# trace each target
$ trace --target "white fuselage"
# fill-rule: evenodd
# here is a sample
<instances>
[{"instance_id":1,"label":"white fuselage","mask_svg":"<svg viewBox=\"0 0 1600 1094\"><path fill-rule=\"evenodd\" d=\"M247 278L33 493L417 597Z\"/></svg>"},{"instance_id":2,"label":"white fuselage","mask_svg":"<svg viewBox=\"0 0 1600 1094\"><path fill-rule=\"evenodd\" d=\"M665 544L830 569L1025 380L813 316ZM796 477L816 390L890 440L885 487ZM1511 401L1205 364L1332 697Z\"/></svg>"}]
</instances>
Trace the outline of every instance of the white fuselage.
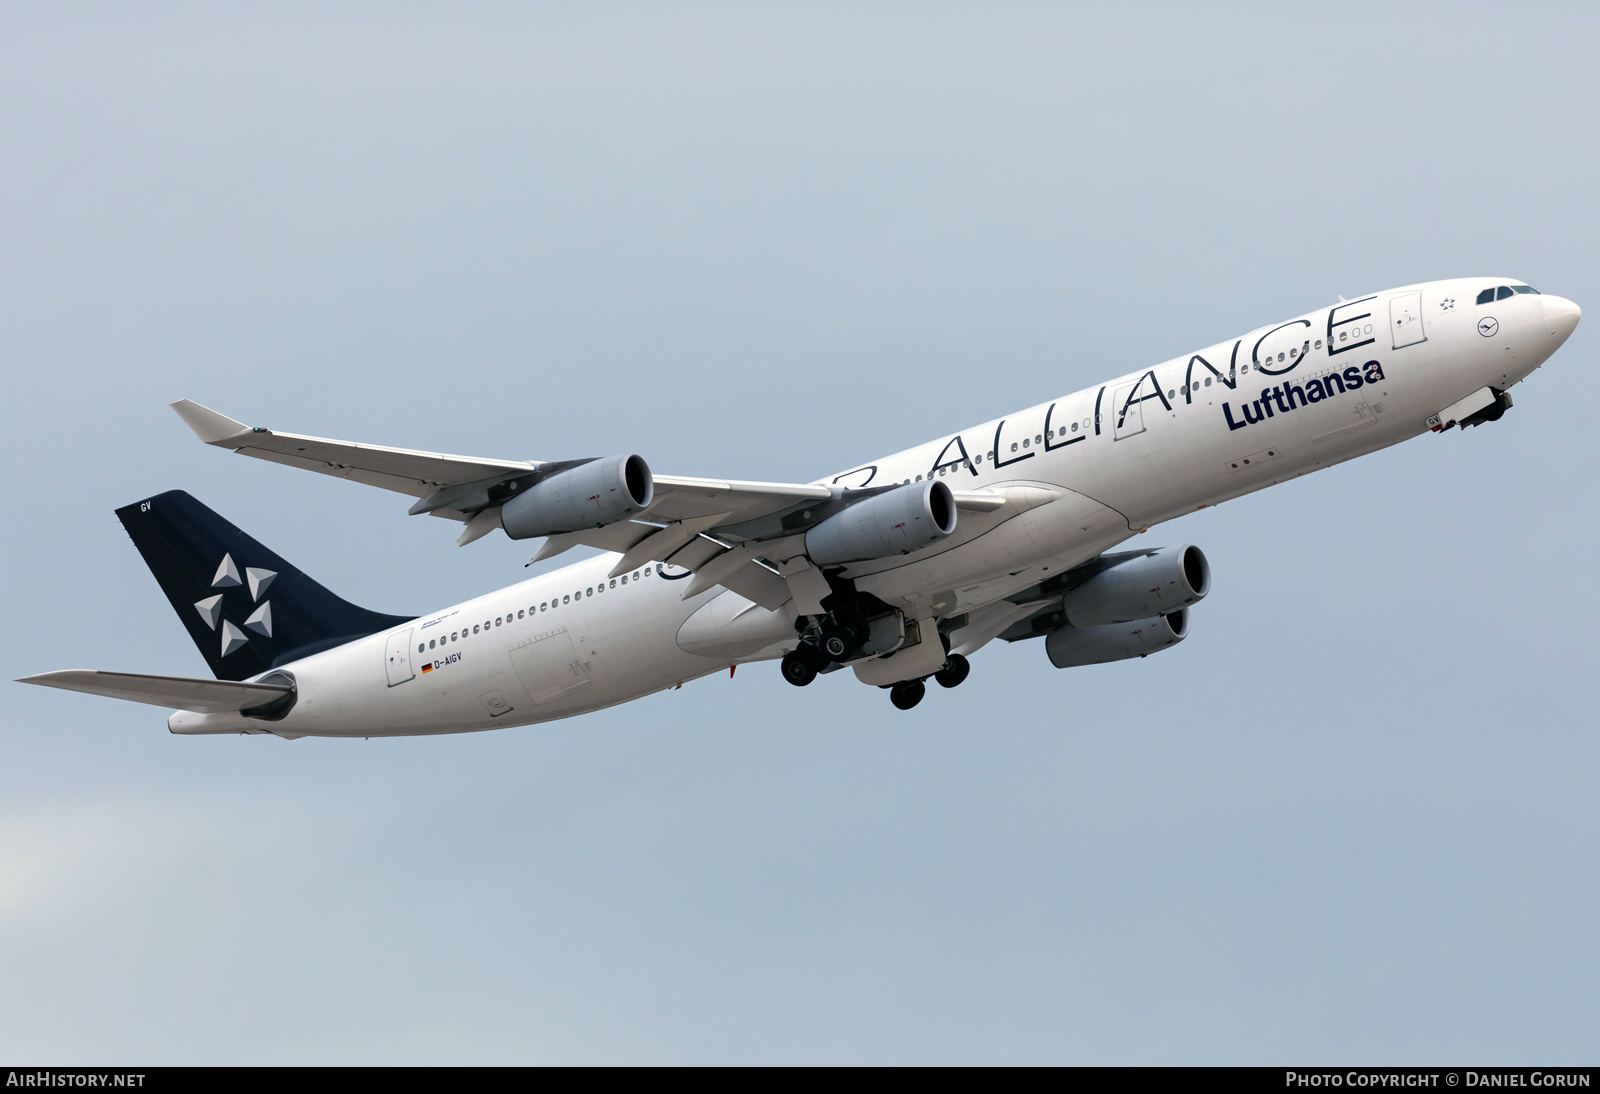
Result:
<instances>
[{"instance_id":1,"label":"white fuselage","mask_svg":"<svg viewBox=\"0 0 1600 1094\"><path fill-rule=\"evenodd\" d=\"M1523 294L1477 306L1479 290L1509 279L1468 279L1410 286L1315 311L877 460L819 482L852 489L941 476L955 491L989 491L1008 502L991 513L962 512L955 534L919 552L847 566L844 577L915 619L981 616L983 610L1158 523L1429 432L1431 416L1486 386L1506 390L1544 362L1576 326L1577 307L1557 297ZM470 731L554 720L620 703L744 662L778 657L796 644L794 605L772 613L717 587L682 601L686 574L653 564L616 579L607 576L620 556L607 553L419 618L396 632L376 635L281 666L295 677L299 700L281 722L179 712L168 721L174 733L270 732L282 735L378 736Z\"/></svg>"}]
</instances>

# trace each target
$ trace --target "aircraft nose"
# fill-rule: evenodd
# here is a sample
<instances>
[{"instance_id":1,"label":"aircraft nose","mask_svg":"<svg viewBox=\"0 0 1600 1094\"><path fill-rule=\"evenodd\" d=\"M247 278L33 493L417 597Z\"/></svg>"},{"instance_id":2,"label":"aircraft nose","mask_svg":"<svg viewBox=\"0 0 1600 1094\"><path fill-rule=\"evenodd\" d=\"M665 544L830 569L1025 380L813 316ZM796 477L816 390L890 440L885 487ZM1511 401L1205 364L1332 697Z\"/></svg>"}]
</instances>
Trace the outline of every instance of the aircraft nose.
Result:
<instances>
[{"instance_id":1,"label":"aircraft nose","mask_svg":"<svg viewBox=\"0 0 1600 1094\"><path fill-rule=\"evenodd\" d=\"M1567 299L1555 296L1540 296L1544 321L1548 331L1558 344L1563 343L1574 331L1581 317L1581 310L1578 305Z\"/></svg>"}]
</instances>

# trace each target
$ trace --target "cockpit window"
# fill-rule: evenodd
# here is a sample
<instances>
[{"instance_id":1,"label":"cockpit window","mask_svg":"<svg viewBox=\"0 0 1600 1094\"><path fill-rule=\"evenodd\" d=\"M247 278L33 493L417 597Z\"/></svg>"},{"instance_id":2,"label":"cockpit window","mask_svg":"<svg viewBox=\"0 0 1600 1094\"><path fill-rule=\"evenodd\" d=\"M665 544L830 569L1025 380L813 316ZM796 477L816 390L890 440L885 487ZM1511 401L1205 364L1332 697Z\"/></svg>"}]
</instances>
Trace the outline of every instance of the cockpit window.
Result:
<instances>
[{"instance_id":1,"label":"cockpit window","mask_svg":"<svg viewBox=\"0 0 1600 1094\"><path fill-rule=\"evenodd\" d=\"M1539 290L1527 285L1517 285L1512 287L1514 292L1520 294L1529 294L1540 295Z\"/></svg>"},{"instance_id":2,"label":"cockpit window","mask_svg":"<svg viewBox=\"0 0 1600 1094\"><path fill-rule=\"evenodd\" d=\"M1497 299L1502 300L1509 298L1513 295L1512 291L1509 286L1498 286Z\"/></svg>"},{"instance_id":3,"label":"cockpit window","mask_svg":"<svg viewBox=\"0 0 1600 1094\"><path fill-rule=\"evenodd\" d=\"M1482 290L1476 298L1476 303L1480 305L1492 302L1494 298L1495 291L1493 287Z\"/></svg>"}]
</instances>

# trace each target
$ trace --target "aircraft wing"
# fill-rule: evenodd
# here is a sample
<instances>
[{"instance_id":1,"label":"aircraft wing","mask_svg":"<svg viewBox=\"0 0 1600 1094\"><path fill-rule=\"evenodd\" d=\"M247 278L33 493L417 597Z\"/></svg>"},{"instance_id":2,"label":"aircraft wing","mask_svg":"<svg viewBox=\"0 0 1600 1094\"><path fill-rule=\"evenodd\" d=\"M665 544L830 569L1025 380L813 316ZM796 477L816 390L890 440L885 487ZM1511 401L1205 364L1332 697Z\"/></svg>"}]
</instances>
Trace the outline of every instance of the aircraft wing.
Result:
<instances>
[{"instance_id":1,"label":"aircraft wing","mask_svg":"<svg viewBox=\"0 0 1600 1094\"><path fill-rule=\"evenodd\" d=\"M246 455L423 498L445 487L458 486L522 470L533 470L540 465L534 462L485 459L372 445L280 432L260 427L253 428L192 401L183 399L170 405L203 442Z\"/></svg>"},{"instance_id":2,"label":"aircraft wing","mask_svg":"<svg viewBox=\"0 0 1600 1094\"><path fill-rule=\"evenodd\" d=\"M233 712L265 705L291 691L290 687L283 685L133 674L87 670L63 670L26 677L18 681L165 707L204 713Z\"/></svg>"},{"instance_id":3,"label":"aircraft wing","mask_svg":"<svg viewBox=\"0 0 1600 1094\"><path fill-rule=\"evenodd\" d=\"M308 436L249 426L187 399L171 405L202 441L246 455L423 498L442 494L446 489L494 482L521 472L562 470L563 464L471 457L397 448ZM806 499L827 500L832 494L825 486L654 476L656 498L647 515L649 519L667 523L716 515L741 521L769 515ZM488 499L486 486L482 499L465 495L452 499L458 504L417 510L466 522Z\"/></svg>"},{"instance_id":4,"label":"aircraft wing","mask_svg":"<svg viewBox=\"0 0 1600 1094\"><path fill-rule=\"evenodd\" d=\"M719 583L773 610L795 595L811 606L828 593L827 582L803 560L803 537L785 534L777 515L808 504L833 502L839 492L822 485L775 483L653 475L654 497L646 511L606 526L550 535L533 562L581 545L623 553L612 577L654 560L694 570L696 577L683 592L685 599ZM171 405L202 441L237 453L359 482L419 498L410 510L467 523L457 542L463 546L501 527L500 503L521 475L549 476L589 461L548 462L470 457L349 442L250 427L188 399ZM1008 503L996 493L955 493L957 508L988 513Z\"/></svg>"}]
</instances>

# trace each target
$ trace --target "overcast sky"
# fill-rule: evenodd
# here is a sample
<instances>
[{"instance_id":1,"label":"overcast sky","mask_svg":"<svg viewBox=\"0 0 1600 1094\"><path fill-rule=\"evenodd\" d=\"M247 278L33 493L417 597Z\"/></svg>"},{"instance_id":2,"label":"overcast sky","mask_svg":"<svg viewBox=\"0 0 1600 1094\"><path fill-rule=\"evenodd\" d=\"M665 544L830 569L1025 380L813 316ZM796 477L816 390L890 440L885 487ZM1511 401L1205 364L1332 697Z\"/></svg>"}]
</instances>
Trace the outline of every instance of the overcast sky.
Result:
<instances>
[{"instance_id":1,"label":"overcast sky","mask_svg":"<svg viewBox=\"0 0 1600 1094\"><path fill-rule=\"evenodd\" d=\"M11 684L0 686L0 1058L33 1063L858 1062L1574 1062L1600 1050L1600 746L1596 730L1597 526L1596 15L1592 7L1486 4L1217 8L1106 6L90 6L0 6L0 440L9 472L1 552L9 676L76 667L204 676L205 667L111 510L167 488L187 489L348 599L384 612L421 612L522 579L532 546L495 536L459 549L446 522L405 516L406 498L204 448L166 406L184 396L276 429L497 457L558 459L636 449L661 473L802 482L1352 295L1436 277L1509 276L1574 299L1592 315L1496 425L1422 439L1149 531L1152 544L1200 543L1215 575L1187 642L1150 660L1057 672L1038 642L987 647L964 685L903 714L844 673L797 691L764 664L565 723L456 737L359 741L171 737L159 709Z\"/></svg>"}]
</instances>

